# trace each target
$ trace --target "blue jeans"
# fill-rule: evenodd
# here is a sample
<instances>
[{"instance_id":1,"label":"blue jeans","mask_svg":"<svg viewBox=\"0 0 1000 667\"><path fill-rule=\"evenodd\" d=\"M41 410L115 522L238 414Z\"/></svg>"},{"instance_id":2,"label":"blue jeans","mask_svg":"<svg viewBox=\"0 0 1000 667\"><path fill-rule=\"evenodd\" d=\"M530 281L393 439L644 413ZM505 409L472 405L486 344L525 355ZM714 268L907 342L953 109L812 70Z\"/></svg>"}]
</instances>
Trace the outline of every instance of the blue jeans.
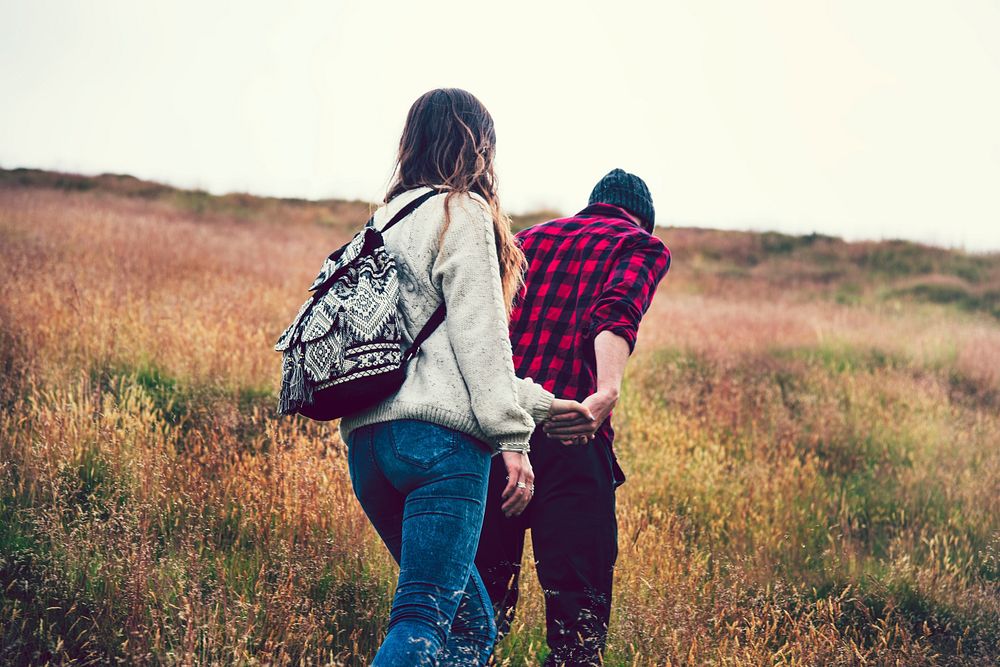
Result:
<instances>
[{"instance_id":1,"label":"blue jeans","mask_svg":"<svg viewBox=\"0 0 1000 667\"><path fill-rule=\"evenodd\" d=\"M348 437L349 467L353 488L364 510L401 569L386 636L374 660L373 667L431 665L486 665L496 636L492 606L474 562L483 519L491 456L485 444L467 435L432 423L414 420L398 420L357 428Z\"/></svg>"}]
</instances>

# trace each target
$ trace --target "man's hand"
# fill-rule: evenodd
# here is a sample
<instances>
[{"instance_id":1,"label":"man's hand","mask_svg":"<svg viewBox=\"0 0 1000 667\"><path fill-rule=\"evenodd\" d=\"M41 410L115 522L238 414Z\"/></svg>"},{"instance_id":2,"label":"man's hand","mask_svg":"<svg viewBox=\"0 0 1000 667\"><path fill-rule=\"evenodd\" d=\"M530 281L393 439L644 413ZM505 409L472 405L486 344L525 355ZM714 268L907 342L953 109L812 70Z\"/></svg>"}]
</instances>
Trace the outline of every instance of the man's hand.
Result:
<instances>
[{"instance_id":1,"label":"man's hand","mask_svg":"<svg viewBox=\"0 0 1000 667\"><path fill-rule=\"evenodd\" d=\"M611 390L599 390L585 399L582 404L589 408L594 416L597 427L604 423L610 415L617 403L619 398L619 392Z\"/></svg>"},{"instance_id":2,"label":"man's hand","mask_svg":"<svg viewBox=\"0 0 1000 667\"><path fill-rule=\"evenodd\" d=\"M592 420L593 416L589 409L583 403L573 400L555 398L551 403L548 414L549 419L560 417L567 418L571 416Z\"/></svg>"},{"instance_id":3,"label":"man's hand","mask_svg":"<svg viewBox=\"0 0 1000 667\"><path fill-rule=\"evenodd\" d=\"M564 445L583 444L592 439L598 428L606 420L617 403L619 392L611 390L599 390L585 399L582 404L590 412L590 418L579 412L567 412L554 416L546 422L543 427L547 435L551 438L560 440Z\"/></svg>"},{"instance_id":4,"label":"man's hand","mask_svg":"<svg viewBox=\"0 0 1000 667\"><path fill-rule=\"evenodd\" d=\"M507 451L500 452L507 471L507 484L501 495L503 513L508 518L520 515L528 505L534 493L534 473L527 453Z\"/></svg>"},{"instance_id":5,"label":"man's hand","mask_svg":"<svg viewBox=\"0 0 1000 667\"><path fill-rule=\"evenodd\" d=\"M559 419L563 425L568 424L590 424L593 420L595 415L582 403L574 400L562 399L554 399L549 411L549 419L545 423L545 428L555 419ZM585 444L590 436L585 434L568 438L562 444Z\"/></svg>"}]
</instances>

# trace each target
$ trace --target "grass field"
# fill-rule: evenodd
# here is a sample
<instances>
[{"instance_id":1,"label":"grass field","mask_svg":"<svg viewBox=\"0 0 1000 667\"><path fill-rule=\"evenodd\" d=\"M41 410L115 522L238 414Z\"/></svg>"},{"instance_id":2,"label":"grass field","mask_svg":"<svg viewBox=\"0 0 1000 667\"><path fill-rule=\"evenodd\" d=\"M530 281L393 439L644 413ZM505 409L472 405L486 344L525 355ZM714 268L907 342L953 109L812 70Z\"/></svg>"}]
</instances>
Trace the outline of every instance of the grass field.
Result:
<instances>
[{"instance_id":1,"label":"grass field","mask_svg":"<svg viewBox=\"0 0 1000 667\"><path fill-rule=\"evenodd\" d=\"M343 448L333 427L274 415L279 356L270 349L324 257L365 220L369 206L358 202L308 202L179 191L125 177L87 178L16 170L0 172L0 664L366 664L383 633L396 569L351 495ZM659 232L673 250L674 264L648 313L616 416L619 456L630 480L619 490L619 556L608 665L989 665L1000 661L1000 255L974 255L902 242L846 243L838 239L671 228ZM533 582L497 664L533 665L544 652L541 593Z\"/></svg>"}]
</instances>

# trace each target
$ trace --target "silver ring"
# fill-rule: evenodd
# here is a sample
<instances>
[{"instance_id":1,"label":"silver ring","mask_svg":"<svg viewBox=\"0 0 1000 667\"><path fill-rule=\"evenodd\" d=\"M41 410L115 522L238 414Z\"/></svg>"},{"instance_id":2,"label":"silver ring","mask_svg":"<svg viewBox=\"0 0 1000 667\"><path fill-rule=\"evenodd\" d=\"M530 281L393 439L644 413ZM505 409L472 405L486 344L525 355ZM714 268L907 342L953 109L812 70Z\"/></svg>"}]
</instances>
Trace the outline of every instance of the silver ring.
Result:
<instances>
[{"instance_id":1,"label":"silver ring","mask_svg":"<svg viewBox=\"0 0 1000 667\"><path fill-rule=\"evenodd\" d=\"M525 489L527 488L527 484L519 481L519 482L516 483L517 488Z\"/></svg>"}]
</instances>

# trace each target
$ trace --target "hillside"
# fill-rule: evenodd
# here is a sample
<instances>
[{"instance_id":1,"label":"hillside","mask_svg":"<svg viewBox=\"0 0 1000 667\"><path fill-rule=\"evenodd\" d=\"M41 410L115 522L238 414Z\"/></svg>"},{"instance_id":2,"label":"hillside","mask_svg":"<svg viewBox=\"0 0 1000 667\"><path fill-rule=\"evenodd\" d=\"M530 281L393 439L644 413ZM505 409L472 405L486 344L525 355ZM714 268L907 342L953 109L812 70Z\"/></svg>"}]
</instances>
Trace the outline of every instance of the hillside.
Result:
<instances>
[{"instance_id":1,"label":"hillside","mask_svg":"<svg viewBox=\"0 0 1000 667\"><path fill-rule=\"evenodd\" d=\"M773 232L741 232L688 227L662 227L656 233L671 247L676 265L671 277L675 288L697 293L735 295L768 293L776 297L800 292L834 299L842 303L904 300L947 305L969 312L981 312L1000 319L1000 253L976 254L900 240L853 242L818 234L796 236ZM136 199L201 220L256 221L278 224L312 224L329 228L337 240L347 238L369 215L375 204L335 199L316 200L264 197L241 193L215 195L199 190L184 190L118 173L86 176L31 169L0 169L0 189L38 188ZM555 210L511 215L515 230L561 215Z\"/></svg>"},{"instance_id":2,"label":"hillside","mask_svg":"<svg viewBox=\"0 0 1000 667\"><path fill-rule=\"evenodd\" d=\"M384 630L397 569L353 497L344 448L333 426L275 415L280 357L271 346L300 303L323 257L361 225L370 208L365 202L305 201L184 191L124 176L84 177L28 170L0 171L0 536L0 664L368 664ZM669 227L656 231L672 248L673 264L646 316L615 414L616 451L629 480L617 492L619 556L607 666L682 665L996 665L1000 651L1000 256L970 254L898 241L851 243L832 238ZM524 562L520 608L511 636L499 647L496 665L540 665L544 644L544 612L530 552ZM549 216L518 216L521 226Z\"/></svg>"}]
</instances>

